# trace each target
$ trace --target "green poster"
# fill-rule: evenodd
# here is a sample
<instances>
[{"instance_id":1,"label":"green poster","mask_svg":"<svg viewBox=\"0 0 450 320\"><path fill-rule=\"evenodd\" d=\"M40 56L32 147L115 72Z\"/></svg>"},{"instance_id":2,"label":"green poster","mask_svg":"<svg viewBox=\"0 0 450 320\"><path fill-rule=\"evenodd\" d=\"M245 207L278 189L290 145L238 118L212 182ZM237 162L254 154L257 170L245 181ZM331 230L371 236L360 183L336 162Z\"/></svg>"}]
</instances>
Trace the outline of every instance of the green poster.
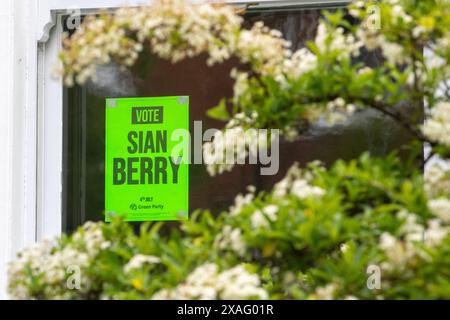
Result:
<instances>
[{"instance_id":1,"label":"green poster","mask_svg":"<svg viewBox=\"0 0 450 320\"><path fill-rule=\"evenodd\" d=\"M106 99L105 165L105 220L109 221L111 215L123 216L126 221L175 220L188 219L188 177L189 171L187 157L188 140L185 138L189 128L189 98L185 96L171 96L169 97L134 98L114 98Z\"/></svg>"}]
</instances>

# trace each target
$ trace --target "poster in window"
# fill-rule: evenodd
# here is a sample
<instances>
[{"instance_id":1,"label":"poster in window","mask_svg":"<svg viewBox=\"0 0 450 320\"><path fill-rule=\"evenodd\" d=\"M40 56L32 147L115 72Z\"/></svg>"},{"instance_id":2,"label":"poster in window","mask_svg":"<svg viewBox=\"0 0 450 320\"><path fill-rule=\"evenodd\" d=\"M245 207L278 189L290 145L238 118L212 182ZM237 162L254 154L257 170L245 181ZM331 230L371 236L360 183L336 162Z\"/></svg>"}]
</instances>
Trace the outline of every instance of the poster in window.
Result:
<instances>
[{"instance_id":1,"label":"poster in window","mask_svg":"<svg viewBox=\"0 0 450 320\"><path fill-rule=\"evenodd\" d=\"M105 221L110 221L113 215L121 216L126 221L182 220L188 218L189 169L188 165L189 143L189 98L185 96L170 96L166 97L112 98L106 99L105 160Z\"/></svg>"}]
</instances>

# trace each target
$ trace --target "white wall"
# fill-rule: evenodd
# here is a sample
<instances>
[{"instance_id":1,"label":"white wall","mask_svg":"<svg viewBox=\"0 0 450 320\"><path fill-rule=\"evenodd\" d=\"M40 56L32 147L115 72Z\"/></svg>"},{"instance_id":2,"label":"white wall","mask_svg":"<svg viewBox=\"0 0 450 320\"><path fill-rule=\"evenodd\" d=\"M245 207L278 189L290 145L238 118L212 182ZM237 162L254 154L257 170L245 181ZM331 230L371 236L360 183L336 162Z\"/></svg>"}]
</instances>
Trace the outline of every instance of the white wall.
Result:
<instances>
[{"instance_id":1,"label":"white wall","mask_svg":"<svg viewBox=\"0 0 450 320\"><path fill-rule=\"evenodd\" d=\"M4 287L6 282L4 265L9 258L11 253L11 246L10 237L12 222L11 224L12 205L12 158L13 128L12 123L13 115L13 111L11 107L13 103L12 92L13 94L12 67L13 55L10 49L13 44L13 0L5 0L0 8L0 30L3 30L4 37L0 49L0 69L4 75L0 77L0 95L3 101L1 109L0 126L0 148L1 152L0 157L0 287L0 297L4 298Z\"/></svg>"},{"instance_id":2,"label":"white wall","mask_svg":"<svg viewBox=\"0 0 450 320\"><path fill-rule=\"evenodd\" d=\"M2 30L2 40L0 46L0 138L0 298L6 299L6 265L14 256L18 249L35 241L35 195L36 185L35 180L36 153L35 149L36 139L36 46L35 36L37 0L3 0L0 6L0 30Z\"/></svg>"}]
</instances>

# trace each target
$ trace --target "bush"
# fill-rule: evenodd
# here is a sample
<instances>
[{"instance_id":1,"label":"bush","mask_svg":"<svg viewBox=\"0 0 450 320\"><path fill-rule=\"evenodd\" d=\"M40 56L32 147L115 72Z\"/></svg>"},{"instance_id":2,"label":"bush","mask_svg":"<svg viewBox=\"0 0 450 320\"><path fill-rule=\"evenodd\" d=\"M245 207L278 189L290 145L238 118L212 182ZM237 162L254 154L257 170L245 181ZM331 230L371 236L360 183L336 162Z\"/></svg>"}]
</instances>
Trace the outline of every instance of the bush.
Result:
<instances>
[{"instance_id":1,"label":"bush","mask_svg":"<svg viewBox=\"0 0 450 320\"><path fill-rule=\"evenodd\" d=\"M215 218L208 211L196 212L190 221L181 222L181 230L171 229L168 235L162 236L159 231L163 223L144 224L138 236L127 223L117 220L109 224L88 222L72 235L41 243L22 252L10 268L10 295L19 298L131 299L152 298L173 298L188 299L211 298L335 298L339 299L356 298L364 299L381 298L450 298L450 254L449 219L432 212L428 207L420 172L406 172L403 165L393 156L386 159L375 159L366 155L348 163L340 161L328 170L316 163L303 170L295 165L270 193L238 195L232 208ZM370 264L381 270L381 288L370 290L367 285L368 277L367 270ZM76 283L76 273L66 272L72 266L79 267L80 290L69 290L70 285Z\"/></svg>"},{"instance_id":2,"label":"bush","mask_svg":"<svg viewBox=\"0 0 450 320\"><path fill-rule=\"evenodd\" d=\"M150 43L152 52L172 61L207 53L211 64L236 56L251 69L232 71L236 80L233 99L223 101L208 114L228 122L224 129L237 131L247 128L280 128L287 139L294 139L320 118L331 126L367 109L373 110L396 121L410 133L413 141L403 146L410 155L402 160L395 154L380 159L364 153L358 160L336 162L329 169L314 161L305 168L293 166L284 178L269 192L255 193L251 187L246 195L238 195L233 206L215 218L207 211L196 211L188 222L180 222L180 228L162 232L163 223L144 224L137 236L127 223L117 220L110 224L87 223L72 235L42 242L21 252L9 267L9 293L14 298L117 299L266 299L445 299L450 298L450 172L442 165L429 166L428 160L440 156L441 162L448 165L450 126L449 109L450 3L442 0L413 0L355 1L348 10L357 22L351 25L342 11L327 14L319 26L316 39L305 48L293 53L278 33L258 23L250 30L242 30L240 18L227 6L191 5L181 0L159 0L156 7L123 9L114 16L105 15L85 20L84 27L65 40L61 58L65 83L81 82L93 76L95 65L113 61L132 66L144 44ZM382 53L385 59L378 67L370 68L358 62L362 49ZM213 163L208 170L212 174L220 173L232 167ZM380 13L382 28L373 27L373 7ZM424 102L427 120L421 125L421 115L407 110L423 110ZM431 154L425 160L420 157L424 143ZM191 26L185 34L178 31L185 25ZM205 146L211 151L215 149L214 141ZM161 15L174 23L161 23ZM401 109L399 104L408 104L412 109ZM424 178L421 168L428 167Z\"/></svg>"}]
</instances>

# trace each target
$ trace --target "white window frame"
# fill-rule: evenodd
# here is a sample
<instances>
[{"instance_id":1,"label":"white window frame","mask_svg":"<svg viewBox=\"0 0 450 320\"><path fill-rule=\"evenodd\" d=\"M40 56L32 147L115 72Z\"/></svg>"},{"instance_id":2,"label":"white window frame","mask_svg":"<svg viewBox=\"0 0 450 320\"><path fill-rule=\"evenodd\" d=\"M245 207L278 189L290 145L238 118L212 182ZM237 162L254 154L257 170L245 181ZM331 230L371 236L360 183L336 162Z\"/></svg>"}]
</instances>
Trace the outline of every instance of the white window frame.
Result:
<instances>
[{"instance_id":1,"label":"white window frame","mask_svg":"<svg viewBox=\"0 0 450 320\"><path fill-rule=\"evenodd\" d=\"M38 132L37 147L38 151L37 164L37 199L36 240L46 237L60 234L62 227L62 189L63 137L63 87L61 79L55 79L52 73L52 66L57 60L57 56L61 46L62 27L61 20L64 15L69 13L74 9L80 9L82 14L105 9L114 9L124 5L124 0L41 0L38 18L38 32L37 37L38 49ZM231 4L241 6L249 6L260 8L302 6L314 8L330 5L344 5L350 1L347 0L227 0ZM148 3L148 1L128 1L127 5L133 6ZM192 0L192 2L204 2L201 0Z\"/></svg>"}]
</instances>

